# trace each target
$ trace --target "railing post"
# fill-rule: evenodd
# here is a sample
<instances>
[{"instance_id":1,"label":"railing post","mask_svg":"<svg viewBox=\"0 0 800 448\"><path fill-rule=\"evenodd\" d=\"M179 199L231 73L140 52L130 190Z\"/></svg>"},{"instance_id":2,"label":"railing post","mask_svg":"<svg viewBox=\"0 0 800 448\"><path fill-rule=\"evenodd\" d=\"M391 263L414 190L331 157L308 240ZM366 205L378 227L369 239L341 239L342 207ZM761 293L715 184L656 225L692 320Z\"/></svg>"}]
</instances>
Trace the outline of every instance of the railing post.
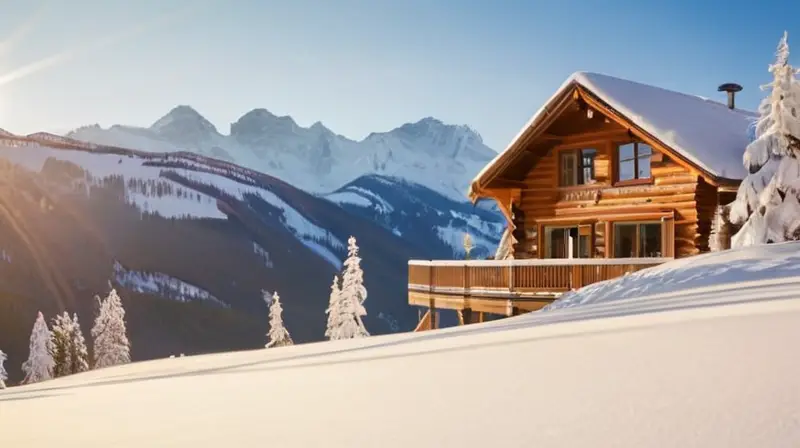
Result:
<instances>
[{"instance_id":1,"label":"railing post","mask_svg":"<svg viewBox=\"0 0 800 448\"><path fill-rule=\"evenodd\" d=\"M469 265L466 262L463 267L463 291L465 297L470 295L471 282Z\"/></svg>"},{"instance_id":2,"label":"railing post","mask_svg":"<svg viewBox=\"0 0 800 448\"><path fill-rule=\"evenodd\" d=\"M432 330L436 329L437 322L436 321L436 309L435 300L433 295L434 291L435 275L435 271L432 261L429 265L429 300L430 322L430 329Z\"/></svg>"},{"instance_id":3,"label":"railing post","mask_svg":"<svg viewBox=\"0 0 800 448\"><path fill-rule=\"evenodd\" d=\"M432 297L434 289L434 271L433 264L431 261L428 266L429 266L428 273L429 281L428 279L429 287L429 298L432 299Z\"/></svg>"},{"instance_id":4,"label":"railing post","mask_svg":"<svg viewBox=\"0 0 800 448\"><path fill-rule=\"evenodd\" d=\"M508 286L509 292L513 292L514 290L514 270L512 262L507 262L508 276Z\"/></svg>"}]
</instances>

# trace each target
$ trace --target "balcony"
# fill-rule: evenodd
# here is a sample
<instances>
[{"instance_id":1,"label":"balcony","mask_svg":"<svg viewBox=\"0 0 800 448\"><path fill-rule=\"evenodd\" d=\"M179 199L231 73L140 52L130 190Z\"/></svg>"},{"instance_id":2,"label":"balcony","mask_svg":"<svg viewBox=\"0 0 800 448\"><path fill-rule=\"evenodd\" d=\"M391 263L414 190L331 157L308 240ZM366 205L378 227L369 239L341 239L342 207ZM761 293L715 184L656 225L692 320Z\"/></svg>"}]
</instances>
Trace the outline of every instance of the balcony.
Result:
<instances>
[{"instance_id":1,"label":"balcony","mask_svg":"<svg viewBox=\"0 0 800 448\"><path fill-rule=\"evenodd\" d=\"M445 261L409 260L408 294L410 305L427 307L431 313L425 316L430 322L424 326L436 329L436 310L446 309L459 311L459 322L469 323L473 321L473 313L478 313L478 320L482 321L485 312L494 315L509 316L537 310L550 303L565 292L591 284L615 278L633 272L662 264L672 258L596 258L592 259L538 259L504 260Z\"/></svg>"}]
</instances>

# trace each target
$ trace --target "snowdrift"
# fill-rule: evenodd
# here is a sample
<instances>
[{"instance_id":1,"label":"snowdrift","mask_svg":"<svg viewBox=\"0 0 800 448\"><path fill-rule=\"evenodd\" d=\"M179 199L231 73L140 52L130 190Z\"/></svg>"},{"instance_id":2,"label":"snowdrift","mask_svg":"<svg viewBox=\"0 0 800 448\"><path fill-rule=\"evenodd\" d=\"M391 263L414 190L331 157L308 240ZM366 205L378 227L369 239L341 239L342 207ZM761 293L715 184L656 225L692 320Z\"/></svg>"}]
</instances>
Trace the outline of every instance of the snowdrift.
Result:
<instances>
[{"instance_id":1,"label":"snowdrift","mask_svg":"<svg viewBox=\"0 0 800 448\"><path fill-rule=\"evenodd\" d=\"M483 447L487 446L588 447L709 447L794 446L800 435L797 413L800 406L800 360L791 341L800 340L800 278L793 268L800 244L792 243L712 254L674 262L567 296L550 310L488 323L428 332L402 334L347 341L143 362L0 391L0 445L37 447L54 445L139 447L144 446L314 446ZM46 421L48 426L34 434L29 431L31 421Z\"/></svg>"}]
</instances>

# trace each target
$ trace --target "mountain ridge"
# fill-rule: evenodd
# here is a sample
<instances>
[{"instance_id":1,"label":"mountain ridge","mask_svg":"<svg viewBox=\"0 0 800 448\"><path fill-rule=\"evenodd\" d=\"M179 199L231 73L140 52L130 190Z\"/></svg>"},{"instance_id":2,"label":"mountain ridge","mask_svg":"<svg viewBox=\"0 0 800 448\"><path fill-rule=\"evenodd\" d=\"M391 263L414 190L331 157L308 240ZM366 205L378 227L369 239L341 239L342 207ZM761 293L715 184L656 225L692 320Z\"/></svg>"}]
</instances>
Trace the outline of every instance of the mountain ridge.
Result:
<instances>
[{"instance_id":1,"label":"mountain ridge","mask_svg":"<svg viewBox=\"0 0 800 448\"><path fill-rule=\"evenodd\" d=\"M426 186L455 200L466 201L466 191L473 176L498 153L485 145L479 133L469 126L448 124L429 116L412 123L406 123L387 131L373 132L360 140L354 140L337 133L318 121L308 127L301 126L289 115L279 116L264 108L252 109L231 123L228 134L223 133L192 106L183 104L175 107L147 127L140 127L117 124L104 128L96 124L79 127L66 134L67 138L94 143L157 152L187 151L217 158L278 177L302 189L317 194L330 193L363 175L376 174L403 178L414 183Z\"/></svg>"}]
</instances>

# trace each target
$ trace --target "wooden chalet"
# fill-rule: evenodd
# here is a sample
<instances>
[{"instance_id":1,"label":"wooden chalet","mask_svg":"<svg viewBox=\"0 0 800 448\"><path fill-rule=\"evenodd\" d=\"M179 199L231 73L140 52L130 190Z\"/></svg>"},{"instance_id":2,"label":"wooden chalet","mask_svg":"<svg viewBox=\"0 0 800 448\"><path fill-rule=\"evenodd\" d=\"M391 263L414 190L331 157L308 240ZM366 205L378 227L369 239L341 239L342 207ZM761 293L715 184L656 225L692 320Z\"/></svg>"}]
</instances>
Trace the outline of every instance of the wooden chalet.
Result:
<instances>
[{"instance_id":1,"label":"wooden chalet","mask_svg":"<svg viewBox=\"0 0 800 448\"><path fill-rule=\"evenodd\" d=\"M571 76L533 117L506 148L479 173L472 183L469 193L471 200L494 199L506 217L515 240L512 260L472 261L409 261L409 303L429 309L417 329L436 328L436 309L457 310L463 323L484 320L485 313L508 315L539 309L564 292L678 258L709 251L717 208L731 202L746 172L742 160L756 114L734 108L733 94L742 87L728 84L719 88L729 93L728 104L595 73L580 72ZM729 243L729 235L717 228L720 234L714 236L722 247Z\"/></svg>"}]
</instances>

